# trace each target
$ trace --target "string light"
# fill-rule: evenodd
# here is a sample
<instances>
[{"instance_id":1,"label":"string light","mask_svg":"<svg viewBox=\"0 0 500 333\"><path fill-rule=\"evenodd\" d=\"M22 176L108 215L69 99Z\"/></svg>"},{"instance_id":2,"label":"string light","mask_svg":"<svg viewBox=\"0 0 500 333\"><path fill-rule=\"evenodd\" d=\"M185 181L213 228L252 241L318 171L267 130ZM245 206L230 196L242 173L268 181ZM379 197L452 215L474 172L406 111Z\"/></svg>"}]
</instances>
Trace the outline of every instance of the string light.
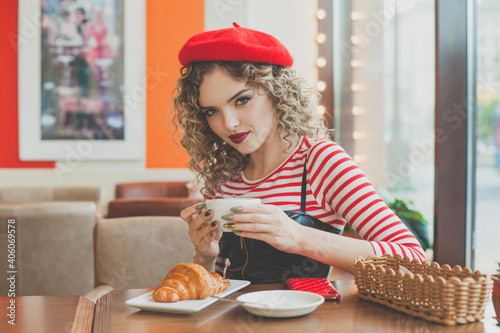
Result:
<instances>
[{"instance_id":1,"label":"string light","mask_svg":"<svg viewBox=\"0 0 500 333\"><path fill-rule=\"evenodd\" d=\"M320 7L317 11L317 12L316 16L318 20L321 20L325 19L327 15L327 11L325 9L321 8Z\"/></svg>"},{"instance_id":2,"label":"string light","mask_svg":"<svg viewBox=\"0 0 500 333\"><path fill-rule=\"evenodd\" d=\"M355 154L354 156L354 160L356 163L360 163L365 161L366 160L366 156L361 154Z\"/></svg>"},{"instance_id":3,"label":"string light","mask_svg":"<svg viewBox=\"0 0 500 333\"><path fill-rule=\"evenodd\" d=\"M352 20L358 20L362 19L363 15L362 13L356 11L352 11L354 12L351 12L350 16Z\"/></svg>"},{"instance_id":4,"label":"string light","mask_svg":"<svg viewBox=\"0 0 500 333\"><path fill-rule=\"evenodd\" d=\"M356 35L352 35L354 36L351 36L350 41L351 39L352 44L356 45L360 43L361 41L360 37Z\"/></svg>"},{"instance_id":5,"label":"string light","mask_svg":"<svg viewBox=\"0 0 500 333\"><path fill-rule=\"evenodd\" d=\"M327 61L325 57L319 57L316 61L316 65L317 67L322 68L326 66L327 62Z\"/></svg>"},{"instance_id":6,"label":"string light","mask_svg":"<svg viewBox=\"0 0 500 333\"><path fill-rule=\"evenodd\" d=\"M326 82L322 80L319 80L316 84L316 89L317 87L318 91L322 92L326 90L327 86Z\"/></svg>"},{"instance_id":7,"label":"string light","mask_svg":"<svg viewBox=\"0 0 500 333\"><path fill-rule=\"evenodd\" d=\"M318 105L317 108L317 114L320 115L324 115L326 111L326 108L322 105Z\"/></svg>"},{"instance_id":8,"label":"string light","mask_svg":"<svg viewBox=\"0 0 500 333\"><path fill-rule=\"evenodd\" d=\"M353 83L351 86L351 90L354 92L360 91L361 89L361 85L357 83Z\"/></svg>"},{"instance_id":9,"label":"string light","mask_svg":"<svg viewBox=\"0 0 500 333\"><path fill-rule=\"evenodd\" d=\"M351 67L355 68L357 67L361 67L363 64L363 62L358 60L352 60L350 63Z\"/></svg>"},{"instance_id":10,"label":"string light","mask_svg":"<svg viewBox=\"0 0 500 333\"><path fill-rule=\"evenodd\" d=\"M326 33L322 32L318 32L316 39L317 44L323 44L327 41L328 37ZM323 56L319 56L316 60L316 66L320 69L324 68L327 64L327 59ZM323 8L319 8L316 13L317 20L324 20L327 16L327 11ZM316 87L319 92L324 92L327 88L327 83L323 80L317 80ZM323 105L318 105L316 109L317 115L321 116L325 115L326 111L326 107Z\"/></svg>"},{"instance_id":11,"label":"string light","mask_svg":"<svg viewBox=\"0 0 500 333\"><path fill-rule=\"evenodd\" d=\"M363 108L358 106L354 106L352 109L352 114L355 115L360 115L364 113L364 109Z\"/></svg>"},{"instance_id":12,"label":"string light","mask_svg":"<svg viewBox=\"0 0 500 333\"><path fill-rule=\"evenodd\" d=\"M364 132L358 131L354 131L352 135L353 139L358 140L364 138L365 136Z\"/></svg>"},{"instance_id":13,"label":"string light","mask_svg":"<svg viewBox=\"0 0 500 333\"><path fill-rule=\"evenodd\" d=\"M327 35L325 33L321 32L319 33L318 34L316 40L318 44L322 44L326 42L327 38Z\"/></svg>"}]
</instances>

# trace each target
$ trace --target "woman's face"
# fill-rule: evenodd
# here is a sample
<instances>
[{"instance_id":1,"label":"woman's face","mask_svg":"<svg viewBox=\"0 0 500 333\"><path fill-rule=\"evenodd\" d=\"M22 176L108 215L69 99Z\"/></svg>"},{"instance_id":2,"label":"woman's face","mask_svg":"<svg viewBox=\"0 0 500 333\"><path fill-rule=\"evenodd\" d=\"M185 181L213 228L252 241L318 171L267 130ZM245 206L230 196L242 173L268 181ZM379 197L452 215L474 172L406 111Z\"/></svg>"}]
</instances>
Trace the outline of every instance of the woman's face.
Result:
<instances>
[{"instance_id":1,"label":"woman's face","mask_svg":"<svg viewBox=\"0 0 500 333\"><path fill-rule=\"evenodd\" d=\"M273 104L263 89L251 86L244 81L237 81L230 77L221 68L217 67L214 71L205 75L199 89L199 105L212 131L223 140L243 154L250 154L279 137L277 133L277 121Z\"/></svg>"}]
</instances>

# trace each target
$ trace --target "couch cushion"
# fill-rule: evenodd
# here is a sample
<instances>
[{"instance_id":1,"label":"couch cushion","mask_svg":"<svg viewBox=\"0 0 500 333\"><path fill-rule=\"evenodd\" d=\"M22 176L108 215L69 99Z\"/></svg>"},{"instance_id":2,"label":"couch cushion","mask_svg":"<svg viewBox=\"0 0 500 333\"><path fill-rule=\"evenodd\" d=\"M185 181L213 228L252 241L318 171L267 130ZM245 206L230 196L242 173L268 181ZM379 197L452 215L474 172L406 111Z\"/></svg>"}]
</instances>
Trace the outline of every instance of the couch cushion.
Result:
<instances>
[{"instance_id":1,"label":"couch cushion","mask_svg":"<svg viewBox=\"0 0 500 333\"><path fill-rule=\"evenodd\" d=\"M95 223L96 204L89 202L47 202L45 203L30 203L14 205L0 205L0 270L4 273L14 270L8 266L8 220L16 220L12 224L15 228L15 268L16 272L15 291L16 296L29 295L53 295L76 294L83 295L93 289L94 265L93 242L93 234ZM8 281L3 277L0 281L0 296L6 296L9 289Z\"/></svg>"},{"instance_id":2,"label":"couch cushion","mask_svg":"<svg viewBox=\"0 0 500 333\"><path fill-rule=\"evenodd\" d=\"M98 220L96 231L96 285L106 284L116 289L145 288L154 288L175 264L183 262L193 262L194 248L187 233L188 229L187 223L179 217L131 217Z\"/></svg>"}]
</instances>

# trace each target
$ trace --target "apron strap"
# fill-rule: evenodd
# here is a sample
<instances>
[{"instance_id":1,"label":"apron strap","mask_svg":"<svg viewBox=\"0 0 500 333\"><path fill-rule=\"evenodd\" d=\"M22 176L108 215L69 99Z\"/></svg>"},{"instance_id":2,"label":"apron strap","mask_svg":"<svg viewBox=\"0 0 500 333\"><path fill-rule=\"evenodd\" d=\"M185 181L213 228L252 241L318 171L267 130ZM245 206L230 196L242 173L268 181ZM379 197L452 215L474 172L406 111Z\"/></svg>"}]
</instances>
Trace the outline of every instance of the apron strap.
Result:
<instances>
[{"instance_id":1,"label":"apron strap","mask_svg":"<svg viewBox=\"0 0 500 333\"><path fill-rule=\"evenodd\" d=\"M301 194L301 206L300 211L304 213L306 212L306 205L307 185L307 175L306 168L307 158L307 154L305 159L303 173L302 177Z\"/></svg>"}]
</instances>

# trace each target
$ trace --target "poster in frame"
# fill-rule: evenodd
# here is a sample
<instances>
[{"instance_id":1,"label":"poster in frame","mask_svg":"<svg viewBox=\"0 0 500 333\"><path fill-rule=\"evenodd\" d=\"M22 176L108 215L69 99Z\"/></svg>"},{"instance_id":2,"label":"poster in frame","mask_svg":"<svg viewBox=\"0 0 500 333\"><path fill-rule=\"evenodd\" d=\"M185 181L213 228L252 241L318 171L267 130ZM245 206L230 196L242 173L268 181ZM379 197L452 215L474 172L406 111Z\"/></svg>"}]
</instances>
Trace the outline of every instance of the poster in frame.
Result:
<instances>
[{"instance_id":1,"label":"poster in frame","mask_svg":"<svg viewBox=\"0 0 500 333\"><path fill-rule=\"evenodd\" d=\"M19 0L18 64L19 80L19 151L21 160L67 160L73 158L81 160L137 160L144 157L146 88L145 71L145 0Z\"/></svg>"}]
</instances>

